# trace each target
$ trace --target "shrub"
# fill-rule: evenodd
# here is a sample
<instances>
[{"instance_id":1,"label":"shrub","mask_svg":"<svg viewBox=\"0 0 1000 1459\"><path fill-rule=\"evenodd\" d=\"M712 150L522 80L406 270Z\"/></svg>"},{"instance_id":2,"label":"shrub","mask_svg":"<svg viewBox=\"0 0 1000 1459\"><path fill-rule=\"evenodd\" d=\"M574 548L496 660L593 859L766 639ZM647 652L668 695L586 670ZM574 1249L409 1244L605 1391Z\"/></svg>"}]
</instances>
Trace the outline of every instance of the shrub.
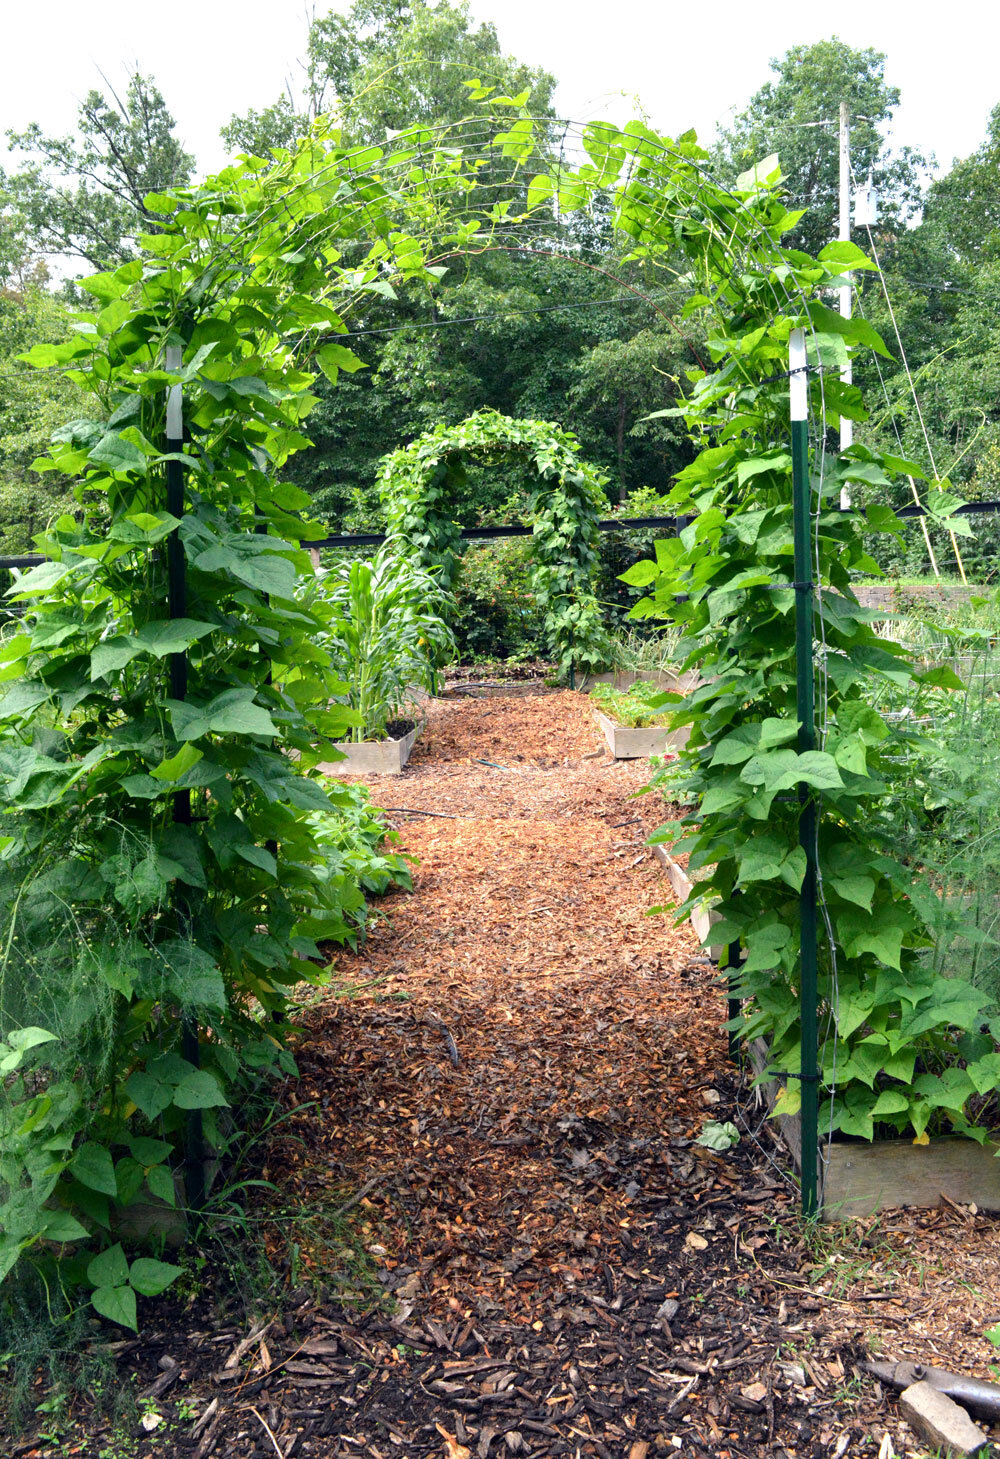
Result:
<instances>
[{"instance_id":1,"label":"shrub","mask_svg":"<svg viewBox=\"0 0 1000 1459\"><path fill-rule=\"evenodd\" d=\"M515 539L472 545L463 557L455 588L455 634L460 658L469 661L499 660L522 661L544 656L546 647L544 617L532 587L531 546Z\"/></svg>"}]
</instances>

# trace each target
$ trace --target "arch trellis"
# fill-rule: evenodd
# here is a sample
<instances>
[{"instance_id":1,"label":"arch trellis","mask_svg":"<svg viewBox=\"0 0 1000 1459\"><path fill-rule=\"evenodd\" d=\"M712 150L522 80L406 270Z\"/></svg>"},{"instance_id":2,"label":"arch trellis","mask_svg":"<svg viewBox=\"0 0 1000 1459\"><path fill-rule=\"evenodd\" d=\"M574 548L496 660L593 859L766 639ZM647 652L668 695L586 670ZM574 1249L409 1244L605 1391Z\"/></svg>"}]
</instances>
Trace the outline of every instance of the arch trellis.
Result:
<instances>
[{"instance_id":1,"label":"arch trellis","mask_svg":"<svg viewBox=\"0 0 1000 1459\"><path fill-rule=\"evenodd\" d=\"M607 503L606 478L582 458L577 438L557 424L540 420L511 418L492 410L480 410L456 425L438 425L383 459L377 480L391 538L426 567L438 570L449 587L456 581L463 544L455 511L466 460L495 461L514 455L532 468L526 514L533 527L532 586L544 617L548 647L563 673L578 668L591 672L606 667L610 646L593 584L598 563L599 519Z\"/></svg>"},{"instance_id":2,"label":"arch trellis","mask_svg":"<svg viewBox=\"0 0 1000 1459\"><path fill-rule=\"evenodd\" d=\"M961 1004L926 972L924 917L911 873L887 854L872 858L868 808L921 750L909 730L889 724L863 699L870 674L908 679L909 670L875 639L850 587L866 530L895 531L896 517L884 505L864 523L856 513L828 510L848 482L882 486L913 465L860 447L830 460L826 431L842 414L862 418L860 394L841 384L848 350L884 347L863 320L843 321L824 302L845 270L869 266L859 249L836 243L816 259L782 248L781 237L797 221L780 197L773 158L727 188L714 182L692 137L662 139L641 123L582 128L530 117L518 98L492 98L497 114L350 147L323 123L295 149L238 161L204 186L146 200L166 221L142 241L142 257L83 285L95 302L64 345L39 345L31 363L60 368L92 397L91 415L66 423L43 466L78 481L81 514L56 520L42 543L48 559L17 584L24 623L0 646L0 804L15 812L3 869L46 866L46 898L19 897L33 947L51 936L44 907L55 901L118 937L121 922L137 948L127 967L96 955L86 971L109 1011L100 1089L28 1110L49 1042L18 1044L13 1068L25 1060L24 1108L45 1144L43 1161L27 1135L23 1172L13 1151L4 1175L16 1204L17 1227L0 1210L0 1275L43 1237L46 1247L95 1236L90 1205L76 1203L82 1169L98 1173L94 1191L173 1193L168 1166L191 1113L208 1124L247 1070L289 1067L280 1027L290 987L319 975L361 895L334 862L315 817L338 814L316 768L348 728L320 645L323 605L296 598L296 575L310 572L308 499L281 476L287 457L305 445L317 367L332 380L363 363L344 342L375 298L394 302L402 289L438 290L444 274L491 247L551 246L571 266L590 246L564 222L600 192L610 200L610 227L643 277L685 278L692 288L686 311L708 319L707 366L688 372L689 387L677 411L698 454L677 480L670 506L696 519L630 581L648 589L649 616L674 617L707 681L685 702L693 726L684 761L691 863L709 872L699 889L716 898L724 919L712 937L742 949L743 1034L769 1037L773 1067L799 1083L786 1091L786 1113L802 1097L803 1151L815 1155L817 1092L830 1102L827 1128L870 1139L875 1119L924 1140L930 1120L973 1134L963 1112L972 1091L991 1090L1000 1078L972 993ZM587 553L570 556L575 538L592 551L591 478L565 440L543 437L489 447L529 451L545 484L538 492L540 561L553 602L567 586L586 611ZM809 862L816 868L825 935L817 981L825 1053L818 1066L816 963L807 979L798 914L810 901ZM433 440L420 505L446 516L448 465L466 447ZM796 705L796 601L808 688L815 677L819 714L809 696ZM797 345L796 423L789 416L789 338ZM808 827L802 806L821 805L818 829ZM73 831L61 848L48 839L53 826ZM814 625L823 642L815 667L810 662Z\"/></svg>"}]
</instances>

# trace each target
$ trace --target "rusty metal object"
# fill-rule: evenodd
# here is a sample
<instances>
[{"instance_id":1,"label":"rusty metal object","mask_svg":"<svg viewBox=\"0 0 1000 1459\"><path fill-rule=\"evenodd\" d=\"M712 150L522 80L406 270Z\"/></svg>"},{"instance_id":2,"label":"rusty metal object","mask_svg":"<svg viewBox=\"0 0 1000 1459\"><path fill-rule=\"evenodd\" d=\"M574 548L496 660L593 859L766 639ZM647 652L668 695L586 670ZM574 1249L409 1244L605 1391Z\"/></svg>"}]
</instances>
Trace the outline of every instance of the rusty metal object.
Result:
<instances>
[{"instance_id":1,"label":"rusty metal object","mask_svg":"<svg viewBox=\"0 0 1000 1459\"><path fill-rule=\"evenodd\" d=\"M879 1379L883 1384L902 1390L918 1382L926 1382L959 1403L971 1412L995 1422L1000 1421L1000 1384L952 1373L947 1370L908 1361L893 1362L870 1359L859 1364L862 1370Z\"/></svg>"}]
</instances>

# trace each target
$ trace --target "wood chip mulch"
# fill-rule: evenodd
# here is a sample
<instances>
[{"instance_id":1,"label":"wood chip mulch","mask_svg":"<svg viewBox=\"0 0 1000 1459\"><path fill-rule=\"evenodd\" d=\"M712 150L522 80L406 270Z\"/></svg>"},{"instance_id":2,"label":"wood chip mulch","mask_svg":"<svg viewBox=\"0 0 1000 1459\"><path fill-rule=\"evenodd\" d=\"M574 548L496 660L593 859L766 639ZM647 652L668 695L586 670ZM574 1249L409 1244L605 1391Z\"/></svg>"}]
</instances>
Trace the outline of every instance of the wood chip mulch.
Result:
<instances>
[{"instance_id":1,"label":"wood chip mulch","mask_svg":"<svg viewBox=\"0 0 1000 1459\"><path fill-rule=\"evenodd\" d=\"M704 1459L786 1459L923 1453L884 1394L855 1368L862 1343L988 1376L983 1326L1000 1315L997 1223L949 1208L857 1224L824 1248L802 1237L784 1161L749 1087L727 1059L724 994L689 930L648 909L670 897L643 839L666 815L661 800L633 796L649 774L645 762L611 762L581 695L540 691L531 695L434 701L408 771L368 782L418 860L414 893L387 897L371 936L357 954L337 954L334 990L306 1011L298 1058L302 1079L289 1087L262 1173L280 1189L286 1221L271 1221L270 1252L296 1291L284 1316L237 1331L195 1306L124 1355L149 1384L177 1363L180 1377L160 1405L171 1424L135 1453L313 1459L362 1454L376 1459L700 1456ZM360 1242L368 1273L336 1271L328 1228L322 1237L295 1213L340 1207L341 1255ZM707 1120L737 1122L741 1144L722 1155L694 1143Z\"/></svg>"}]
</instances>

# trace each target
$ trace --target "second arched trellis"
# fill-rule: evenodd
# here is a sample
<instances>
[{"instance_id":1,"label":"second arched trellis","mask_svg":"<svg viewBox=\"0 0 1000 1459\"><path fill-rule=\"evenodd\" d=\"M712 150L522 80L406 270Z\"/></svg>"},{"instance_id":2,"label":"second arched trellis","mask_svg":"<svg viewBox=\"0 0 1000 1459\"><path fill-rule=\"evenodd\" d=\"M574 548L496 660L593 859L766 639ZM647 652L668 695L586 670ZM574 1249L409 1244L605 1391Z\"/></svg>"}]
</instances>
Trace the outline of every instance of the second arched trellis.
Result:
<instances>
[{"instance_id":1,"label":"second arched trellis","mask_svg":"<svg viewBox=\"0 0 1000 1459\"><path fill-rule=\"evenodd\" d=\"M515 455L532 470L526 512L533 526L532 585L544 617L548 648L563 673L601 669L608 664L609 642L593 587L598 560L599 518L607 502L604 477L582 458L576 437L553 422L508 417L485 409L454 425L439 425L383 459L377 480L390 536L426 567L439 569L446 584L455 582L463 543L455 516L463 462Z\"/></svg>"}]
</instances>

